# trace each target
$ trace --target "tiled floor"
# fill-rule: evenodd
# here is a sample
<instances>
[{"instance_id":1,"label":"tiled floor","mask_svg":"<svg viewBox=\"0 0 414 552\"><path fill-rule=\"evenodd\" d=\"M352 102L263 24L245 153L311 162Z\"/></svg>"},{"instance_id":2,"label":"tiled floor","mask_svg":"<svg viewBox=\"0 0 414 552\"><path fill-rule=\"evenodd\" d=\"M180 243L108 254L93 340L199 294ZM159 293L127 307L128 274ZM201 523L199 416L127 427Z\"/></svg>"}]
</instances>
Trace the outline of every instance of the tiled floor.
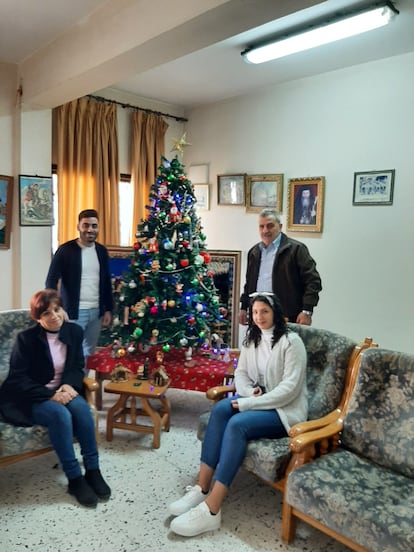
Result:
<instances>
[{"instance_id":1,"label":"tiled floor","mask_svg":"<svg viewBox=\"0 0 414 552\"><path fill-rule=\"evenodd\" d=\"M238 551L347 552L347 548L307 526L299 525L297 539L288 547L282 544L280 537L281 496L244 471L239 473L223 507L223 522L220 530L189 539L178 536L169 531L169 521L166 505L180 495L196 474L200 448L196 433L198 415L210 406L203 394L170 389L168 393L172 404L172 426L170 432L161 434L161 447L157 451L151 448L152 436L115 429L113 442L109 443L104 440L105 411L100 414L101 438L100 449L102 470L113 490L112 499L92 510L79 506L66 491L66 481L60 469L55 467L56 457L51 453L0 470L0 551L5 552L56 552L65 551L88 552L130 552L152 550L212 552ZM104 408L113 403L115 397L104 394Z\"/></svg>"}]
</instances>

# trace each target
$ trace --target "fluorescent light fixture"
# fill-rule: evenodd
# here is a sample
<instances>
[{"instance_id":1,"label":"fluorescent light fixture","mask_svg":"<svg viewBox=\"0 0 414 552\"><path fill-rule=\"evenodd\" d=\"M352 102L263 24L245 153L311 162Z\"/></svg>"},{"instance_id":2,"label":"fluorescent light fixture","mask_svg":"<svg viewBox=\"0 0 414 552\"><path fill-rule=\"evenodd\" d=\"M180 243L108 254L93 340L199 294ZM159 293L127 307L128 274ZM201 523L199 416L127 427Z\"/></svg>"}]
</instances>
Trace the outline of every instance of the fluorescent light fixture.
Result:
<instances>
[{"instance_id":1,"label":"fluorescent light fixture","mask_svg":"<svg viewBox=\"0 0 414 552\"><path fill-rule=\"evenodd\" d=\"M375 5L362 11L352 13L334 21L328 22L318 27L312 28L308 28L299 33L276 40L276 41L247 49L241 53L245 60L251 63L257 64L280 58L295 53L349 37L383 26L389 23L394 16L399 13L390 2L375 3Z\"/></svg>"}]
</instances>

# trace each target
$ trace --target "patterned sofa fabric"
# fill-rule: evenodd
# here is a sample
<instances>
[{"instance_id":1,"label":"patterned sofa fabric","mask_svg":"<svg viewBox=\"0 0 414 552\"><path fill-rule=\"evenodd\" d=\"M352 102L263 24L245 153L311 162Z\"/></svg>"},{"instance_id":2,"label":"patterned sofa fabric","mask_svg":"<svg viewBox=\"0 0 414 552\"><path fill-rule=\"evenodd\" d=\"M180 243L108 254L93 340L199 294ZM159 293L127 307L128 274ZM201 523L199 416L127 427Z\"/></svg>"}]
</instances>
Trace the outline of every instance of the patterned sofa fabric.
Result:
<instances>
[{"instance_id":1,"label":"patterned sofa fabric","mask_svg":"<svg viewBox=\"0 0 414 552\"><path fill-rule=\"evenodd\" d=\"M1 311L0 314L0 384L4 381L9 371L9 362L11 351L17 335L21 331L32 325L35 322L30 318L29 311L23 309L21 310L15 310Z\"/></svg>"},{"instance_id":2,"label":"patterned sofa fabric","mask_svg":"<svg viewBox=\"0 0 414 552\"><path fill-rule=\"evenodd\" d=\"M357 383L350 403L342 436L342 443L345 448L393 471L414 479L414 356L385 349L379 349L364 353Z\"/></svg>"},{"instance_id":3,"label":"patterned sofa fabric","mask_svg":"<svg viewBox=\"0 0 414 552\"><path fill-rule=\"evenodd\" d=\"M414 481L408 478L358 456L344 449L323 456L290 473L285 493L285 500L292 506L342 535L374 552L406 552L414 550Z\"/></svg>"},{"instance_id":4,"label":"patterned sofa fabric","mask_svg":"<svg viewBox=\"0 0 414 552\"><path fill-rule=\"evenodd\" d=\"M414 552L414 355L382 349L368 349L363 353L357 380L343 424L340 447L289 474L287 481L285 499L288 504L329 528L374 552Z\"/></svg>"},{"instance_id":5,"label":"patterned sofa fabric","mask_svg":"<svg viewBox=\"0 0 414 552\"><path fill-rule=\"evenodd\" d=\"M307 381L309 396L309 419L319 418L329 413L337 407L343 392L348 363L357 343L351 339L327 330L294 324L288 324L289 328L299 334L304 342L307 353ZM243 466L249 471L257 475L262 479L272 484L282 479L291 456L289 446L289 438L279 440L263 439L249 442ZM200 418L198 433L198 439L203 440L205 427L208 421L209 413L205 413Z\"/></svg>"},{"instance_id":6,"label":"patterned sofa fabric","mask_svg":"<svg viewBox=\"0 0 414 552\"><path fill-rule=\"evenodd\" d=\"M316 419L329 413L337 407L343 392L348 364L357 342L349 338L333 332L311 326L305 326L294 324L288 324L289 328L299 334L304 342L307 353L307 381L309 400L309 420Z\"/></svg>"},{"instance_id":7,"label":"patterned sofa fabric","mask_svg":"<svg viewBox=\"0 0 414 552\"><path fill-rule=\"evenodd\" d=\"M41 450L50 447L51 445L46 429L40 426L26 427L17 427L7 423L2 420L0 415L0 461L7 457L33 451ZM18 332L28 327L34 323L29 314L29 310L12 310L0 312L0 385L7 376L9 369L9 360L12 348Z\"/></svg>"}]
</instances>

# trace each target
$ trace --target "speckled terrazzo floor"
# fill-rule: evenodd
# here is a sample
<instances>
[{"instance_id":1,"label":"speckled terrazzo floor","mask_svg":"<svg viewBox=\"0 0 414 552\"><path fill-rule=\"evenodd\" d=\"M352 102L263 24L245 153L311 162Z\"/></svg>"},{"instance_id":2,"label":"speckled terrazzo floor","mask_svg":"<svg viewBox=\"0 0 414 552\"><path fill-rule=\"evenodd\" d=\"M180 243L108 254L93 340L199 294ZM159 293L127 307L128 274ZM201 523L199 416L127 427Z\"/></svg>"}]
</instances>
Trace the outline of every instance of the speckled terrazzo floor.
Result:
<instances>
[{"instance_id":1,"label":"speckled terrazzo floor","mask_svg":"<svg viewBox=\"0 0 414 552\"><path fill-rule=\"evenodd\" d=\"M197 470L200 447L196 434L198 415L210 407L204 394L170 389L168 393L172 407L172 426L170 432L161 434L161 448L152 450L152 435L115 430L112 443L106 442L104 436L106 410L114 402L114 396L104 395L104 411L100 413L100 446L101 468L113 490L112 499L92 510L80 506L66 491L66 480L60 469L55 467L56 458L53 452L0 470L0 552L58 552L65 551L88 552L130 552L151 550L213 552L277 551L344 552L350 550L304 524L299 524L295 542L287 547L280 542L281 501L279 493L260 483L250 474L242 470L237 477L223 507L223 522L220 530L189 539L177 536L168 530L170 520L165 505L181 495L185 486L192 483Z\"/></svg>"}]
</instances>

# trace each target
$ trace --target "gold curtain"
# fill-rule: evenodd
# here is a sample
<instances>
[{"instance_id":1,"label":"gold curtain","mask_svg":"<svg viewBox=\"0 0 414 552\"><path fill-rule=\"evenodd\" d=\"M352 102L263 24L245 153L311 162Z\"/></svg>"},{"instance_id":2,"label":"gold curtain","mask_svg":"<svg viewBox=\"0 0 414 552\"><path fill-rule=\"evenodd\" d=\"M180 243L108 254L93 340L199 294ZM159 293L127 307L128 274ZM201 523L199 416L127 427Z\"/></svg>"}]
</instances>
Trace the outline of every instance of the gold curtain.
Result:
<instances>
[{"instance_id":1,"label":"gold curtain","mask_svg":"<svg viewBox=\"0 0 414 552\"><path fill-rule=\"evenodd\" d=\"M158 167L161 162L161 158L164 154L164 140L168 125L160 115L148 114L141 111L134 111L131 115L131 178L134 188L134 205L132 231L131 239L133 244L135 240L135 233L139 222L146 217L147 213L145 206L148 202L150 189L151 185L155 183Z\"/></svg>"},{"instance_id":2,"label":"gold curtain","mask_svg":"<svg viewBox=\"0 0 414 552\"><path fill-rule=\"evenodd\" d=\"M120 244L119 223L119 198L118 184L120 176L119 171L117 126L117 109L115 104L98 102L90 98L80 98L55 109L56 123L57 168L58 182L58 214L59 218L58 239L60 244L77 236L76 226L80 210L92 208L97 210L99 214L100 227L98 240L104 244Z\"/></svg>"}]
</instances>

